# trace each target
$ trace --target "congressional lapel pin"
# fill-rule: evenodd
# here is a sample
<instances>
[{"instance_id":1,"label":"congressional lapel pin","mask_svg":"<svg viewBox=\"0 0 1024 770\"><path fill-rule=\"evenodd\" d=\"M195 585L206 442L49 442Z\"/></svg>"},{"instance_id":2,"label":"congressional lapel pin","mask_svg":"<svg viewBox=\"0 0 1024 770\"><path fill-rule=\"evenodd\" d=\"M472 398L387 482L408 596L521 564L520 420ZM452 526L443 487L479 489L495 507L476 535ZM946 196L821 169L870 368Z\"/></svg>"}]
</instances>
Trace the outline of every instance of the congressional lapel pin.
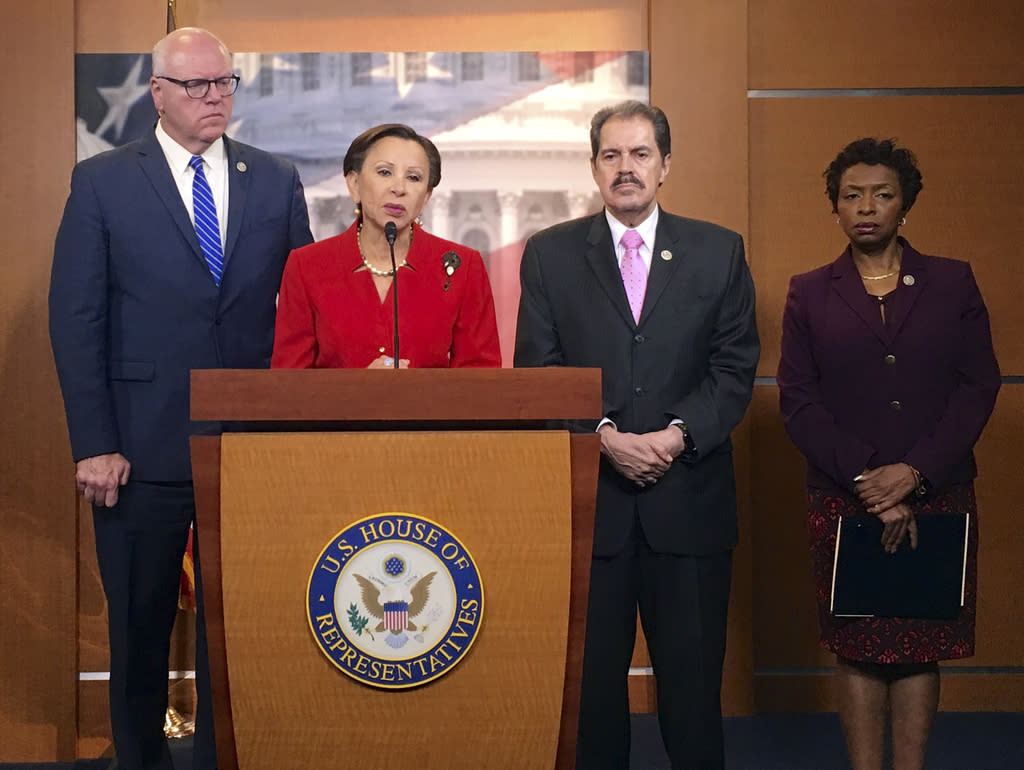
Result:
<instances>
[{"instance_id":1,"label":"congressional lapel pin","mask_svg":"<svg viewBox=\"0 0 1024 770\"><path fill-rule=\"evenodd\" d=\"M238 171L243 173L247 171L247 164L241 160L236 163L236 168Z\"/></svg>"},{"instance_id":2,"label":"congressional lapel pin","mask_svg":"<svg viewBox=\"0 0 1024 770\"><path fill-rule=\"evenodd\" d=\"M666 250L661 250L660 255L661 259L665 261L670 261L673 257L672 251Z\"/></svg>"},{"instance_id":3,"label":"congressional lapel pin","mask_svg":"<svg viewBox=\"0 0 1024 770\"><path fill-rule=\"evenodd\" d=\"M911 286L915 284L915 279L913 275L907 274L909 275L904 275L902 281L907 286Z\"/></svg>"},{"instance_id":4,"label":"congressional lapel pin","mask_svg":"<svg viewBox=\"0 0 1024 770\"><path fill-rule=\"evenodd\" d=\"M452 280L452 276L461 263L461 259L455 251L448 251L442 255L442 261L445 273L447 278L442 290L446 292L450 287Z\"/></svg>"}]
</instances>

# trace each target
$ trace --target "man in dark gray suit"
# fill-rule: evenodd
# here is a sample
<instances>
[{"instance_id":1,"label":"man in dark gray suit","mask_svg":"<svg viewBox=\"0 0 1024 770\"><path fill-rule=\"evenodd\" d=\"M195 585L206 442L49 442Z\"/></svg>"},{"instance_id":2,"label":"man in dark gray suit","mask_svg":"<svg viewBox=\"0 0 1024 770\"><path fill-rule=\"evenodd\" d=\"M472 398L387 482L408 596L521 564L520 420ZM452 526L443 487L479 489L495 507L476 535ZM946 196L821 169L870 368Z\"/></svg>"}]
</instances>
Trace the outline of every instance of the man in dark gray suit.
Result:
<instances>
[{"instance_id":1,"label":"man in dark gray suit","mask_svg":"<svg viewBox=\"0 0 1024 770\"><path fill-rule=\"evenodd\" d=\"M732 556L737 540L736 502L730 433L742 418L750 399L759 350L754 311L754 292L740 235L712 224L671 215L657 206L657 191L670 169L670 130L662 110L635 101L598 111L591 126L592 172L604 200L605 211L538 232L526 244L521 270L521 291L514 365L601 367L605 418L596 425L602 444L576 764L579 769L628 768L630 733L627 681L639 608L656 678L661 733L674 768L716 768L724 765L720 698Z\"/></svg>"},{"instance_id":2,"label":"man in dark gray suit","mask_svg":"<svg viewBox=\"0 0 1024 770\"><path fill-rule=\"evenodd\" d=\"M272 350L276 296L288 251L312 241L299 175L291 164L225 137L237 82L228 48L205 29L184 28L171 33L154 47L150 90L161 120L142 139L80 163L72 174L71 191L56 240L50 290L50 334L66 411L79 492L92 505L98 560L109 612L111 720L119 770L170 769L171 761L163 733L170 635L175 617L179 575L194 510L188 436L203 427L189 423L188 393L191 368L267 368ZM215 767L201 600L196 654L199 713L193 766L198 770Z\"/></svg>"}]
</instances>

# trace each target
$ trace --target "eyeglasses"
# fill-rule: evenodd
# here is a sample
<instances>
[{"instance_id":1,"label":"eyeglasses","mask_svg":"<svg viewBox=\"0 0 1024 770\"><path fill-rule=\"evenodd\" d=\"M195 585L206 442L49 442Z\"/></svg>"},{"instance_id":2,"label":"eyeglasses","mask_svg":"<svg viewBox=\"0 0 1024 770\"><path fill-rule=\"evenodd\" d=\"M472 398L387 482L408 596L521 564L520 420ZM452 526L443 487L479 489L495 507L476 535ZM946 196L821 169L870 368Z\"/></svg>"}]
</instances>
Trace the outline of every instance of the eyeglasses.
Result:
<instances>
[{"instance_id":1,"label":"eyeglasses","mask_svg":"<svg viewBox=\"0 0 1024 770\"><path fill-rule=\"evenodd\" d=\"M158 79L163 79L183 87L190 98L197 99L205 98L211 84L215 84L220 95L226 97L234 94L241 78L237 75L232 75L215 79L197 79L181 80L166 76L154 76Z\"/></svg>"}]
</instances>

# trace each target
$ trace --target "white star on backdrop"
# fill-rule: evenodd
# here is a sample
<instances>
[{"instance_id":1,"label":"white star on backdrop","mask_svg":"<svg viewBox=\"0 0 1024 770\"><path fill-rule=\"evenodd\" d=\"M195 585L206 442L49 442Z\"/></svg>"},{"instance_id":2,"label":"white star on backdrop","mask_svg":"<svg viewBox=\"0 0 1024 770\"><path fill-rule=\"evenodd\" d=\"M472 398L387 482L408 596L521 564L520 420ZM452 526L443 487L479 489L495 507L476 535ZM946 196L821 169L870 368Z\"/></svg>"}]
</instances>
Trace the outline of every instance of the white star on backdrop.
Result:
<instances>
[{"instance_id":1,"label":"white star on backdrop","mask_svg":"<svg viewBox=\"0 0 1024 770\"><path fill-rule=\"evenodd\" d=\"M108 110L103 120L94 133L98 136L102 136L107 129L113 126L115 133L115 143L120 138L131 109L141 96L149 91L148 82L139 85L138 81L145 56L139 56L121 85L112 87L97 87L99 94L108 106Z\"/></svg>"}]
</instances>

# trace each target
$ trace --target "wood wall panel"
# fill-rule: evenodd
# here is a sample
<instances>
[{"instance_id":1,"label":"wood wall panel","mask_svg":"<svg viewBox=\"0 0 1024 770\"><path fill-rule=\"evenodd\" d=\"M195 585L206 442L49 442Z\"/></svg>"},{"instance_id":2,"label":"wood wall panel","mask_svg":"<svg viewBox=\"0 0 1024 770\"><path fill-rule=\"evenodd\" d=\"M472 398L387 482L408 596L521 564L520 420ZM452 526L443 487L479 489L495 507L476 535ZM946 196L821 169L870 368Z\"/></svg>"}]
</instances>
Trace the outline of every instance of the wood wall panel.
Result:
<instances>
[{"instance_id":1,"label":"wood wall panel","mask_svg":"<svg viewBox=\"0 0 1024 770\"><path fill-rule=\"evenodd\" d=\"M748 232L748 173L746 19L748 3L737 0L651 0L651 102L663 108L672 127L672 167L658 199L669 212L719 223L746 236Z\"/></svg>"},{"instance_id":2,"label":"wood wall panel","mask_svg":"<svg viewBox=\"0 0 1024 770\"><path fill-rule=\"evenodd\" d=\"M670 212L719 223L746 236L748 229L747 185L748 181L747 90L747 2L736 0L650 0L651 102L664 109L672 130L672 167L658 200ZM751 619L751 539L749 495L746 488L750 459L749 422L742 423L733 434L740 500L740 542L734 555L726 660L723 676L723 710L728 715L750 714L753 708Z\"/></svg>"},{"instance_id":3,"label":"wood wall panel","mask_svg":"<svg viewBox=\"0 0 1024 770\"><path fill-rule=\"evenodd\" d=\"M807 518L806 491L803 458L785 435L778 409L778 389L773 386L757 386L750 410L750 419L755 427L752 433L752 453L755 460L752 470L753 541L756 545L753 560L753 631L755 668L828 664L830 660L819 655L817 620L806 524Z\"/></svg>"},{"instance_id":4,"label":"wood wall panel","mask_svg":"<svg viewBox=\"0 0 1024 770\"><path fill-rule=\"evenodd\" d=\"M1024 584L1021 580L1020 566L1024 552L1024 529L1021 525L1021 510L1024 497L1024 384L1003 384L995 409L976 449L979 474L976 484L979 531L979 574L977 655L962 664L970 666L1024 666L1024 647L1021 643L1022 619L1024 615ZM1018 708L1024 709L1024 686L1019 690ZM1017 680L1024 685L1024 670Z\"/></svg>"},{"instance_id":5,"label":"wood wall panel","mask_svg":"<svg viewBox=\"0 0 1024 770\"><path fill-rule=\"evenodd\" d=\"M6 105L0 139L0 229L4 234L0 248L0 407L0 583L0 762L73 759L75 748L75 537L73 470L48 340L46 299L53 242L74 156L73 87L73 2L69 0L40 0L5 9L0 41L0 102Z\"/></svg>"},{"instance_id":6,"label":"wood wall panel","mask_svg":"<svg viewBox=\"0 0 1024 770\"><path fill-rule=\"evenodd\" d=\"M385 6L347 0L296 0L287 4L276 0L177 0L178 26L202 26L213 30L235 51L320 51L607 50L644 49L647 24L647 0L508 0L493 8L472 0L440 0L431 4L415 0L395 0ZM135 0L79 0L78 51L131 52L150 49L164 29L164 7L158 2L143 10ZM118 18L118 25L109 24L112 17Z\"/></svg>"},{"instance_id":7,"label":"wood wall panel","mask_svg":"<svg viewBox=\"0 0 1024 770\"><path fill-rule=\"evenodd\" d=\"M1024 8L1018 0L994 0L971 7L955 0L865 0L855 4L840 0L764 0L750 3L750 88L757 89L987 86L1020 86L1024 81L1024 63L1019 44L1024 27Z\"/></svg>"},{"instance_id":8,"label":"wood wall panel","mask_svg":"<svg viewBox=\"0 0 1024 770\"><path fill-rule=\"evenodd\" d=\"M1017 257L1024 236L1018 180L1024 177L1024 95L1014 96L937 96L868 98L810 98L750 99L751 259L758 291L758 320L762 338L761 375L774 376L777 366L781 319L789 277L834 260L846 244L824 192L822 172L845 144L862 136L896 137L916 153L925 185L902 233L922 252L970 260L990 312L995 348L1004 374L1024 374L1024 303L1019 302L1020 286L1024 285L1024 261Z\"/></svg>"}]
</instances>

